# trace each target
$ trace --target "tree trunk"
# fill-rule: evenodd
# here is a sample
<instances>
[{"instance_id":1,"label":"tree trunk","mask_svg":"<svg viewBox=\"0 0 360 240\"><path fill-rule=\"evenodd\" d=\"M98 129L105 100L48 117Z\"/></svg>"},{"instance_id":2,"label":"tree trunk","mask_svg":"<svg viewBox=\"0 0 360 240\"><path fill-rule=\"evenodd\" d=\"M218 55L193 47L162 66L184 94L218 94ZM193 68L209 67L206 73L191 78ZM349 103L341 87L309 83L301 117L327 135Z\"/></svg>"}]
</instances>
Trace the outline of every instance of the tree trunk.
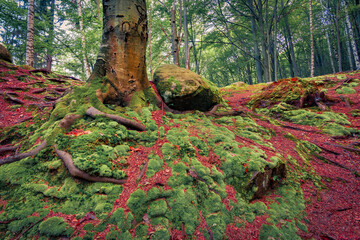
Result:
<instances>
[{"instance_id":1,"label":"tree trunk","mask_svg":"<svg viewBox=\"0 0 360 240\"><path fill-rule=\"evenodd\" d=\"M90 70L86 55L86 44L85 33L83 27L82 9L81 6L81 0L77 0L77 14L78 12L80 30L82 45L83 64L83 68L85 73L86 79L88 79L90 75Z\"/></svg>"},{"instance_id":2,"label":"tree trunk","mask_svg":"<svg viewBox=\"0 0 360 240\"><path fill-rule=\"evenodd\" d=\"M173 60L173 64L180 66L179 57L178 45L179 41L177 30L176 21L176 13L175 2L174 0L173 5L171 11L171 24L172 42L172 50Z\"/></svg>"},{"instance_id":3,"label":"tree trunk","mask_svg":"<svg viewBox=\"0 0 360 240\"><path fill-rule=\"evenodd\" d=\"M187 6L188 0L184 0L184 33L185 51L185 65L186 69L190 69L190 53L189 40L188 31L187 14Z\"/></svg>"},{"instance_id":4,"label":"tree trunk","mask_svg":"<svg viewBox=\"0 0 360 240\"><path fill-rule=\"evenodd\" d=\"M153 76L153 70L152 53L152 12L151 12L153 7L152 3L154 2L150 1L149 9L150 15L149 19L148 36L149 52L149 58L150 68L151 80Z\"/></svg>"},{"instance_id":5,"label":"tree trunk","mask_svg":"<svg viewBox=\"0 0 360 240\"><path fill-rule=\"evenodd\" d=\"M287 14L284 18L285 24L284 23L285 33L285 38L288 44L287 44L289 48L289 58L292 71L291 74L293 77L299 75L296 62L295 55L294 47L292 37L291 31L289 25L288 18ZM281 6L283 10L284 8L283 0L281 0Z\"/></svg>"},{"instance_id":6,"label":"tree trunk","mask_svg":"<svg viewBox=\"0 0 360 240\"><path fill-rule=\"evenodd\" d=\"M103 29L102 40L99 52L94 68L93 72L89 79L90 83L98 81L103 78L108 88L105 93L98 89L97 96L101 102L114 104L122 106L128 106L133 104L135 93L139 93L150 86L148 80L146 72L146 51L148 35L147 28L147 19L146 4L145 0L139 0L135 1L129 0L103 0ZM140 95L136 94L137 98Z\"/></svg>"},{"instance_id":7,"label":"tree trunk","mask_svg":"<svg viewBox=\"0 0 360 240\"><path fill-rule=\"evenodd\" d=\"M190 35L190 39L192 43L193 54L195 63L195 71L198 75L200 72L199 61L198 59L196 47L195 38L194 34L195 35L192 22L192 20L190 17L190 27L192 35L191 33Z\"/></svg>"},{"instance_id":8,"label":"tree trunk","mask_svg":"<svg viewBox=\"0 0 360 240\"><path fill-rule=\"evenodd\" d=\"M329 36L328 30L326 28L325 32L328 48L330 61L332 69L332 73L335 73L336 71L334 62L333 58L332 49ZM320 0L320 2L322 9L322 15L323 19L327 19L327 16L325 14L325 10L326 10L325 6L322 1L323 0Z\"/></svg>"},{"instance_id":9,"label":"tree trunk","mask_svg":"<svg viewBox=\"0 0 360 240\"><path fill-rule=\"evenodd\" d=\"M49 71L51 71L52 67L52 61L54 49L54 44L53 46L55 35L54 37L54 33L55 23L54 25L55 17L55 0L51 0L51 7L49 16L50 22L50 26L48 40L47 39L49 46L47 50L46 63L46 69Z\"/></svg>"},{"instance_id":10,"label":"tree trunk","mask_svg":"<svg viewBox=\"0 0 360 240\"><path fill-rule=\"evenodd\" d=\"M276 82L278 78L277 75L277 5L278 1L277 0L275 1L274 16L275 14L274 21L274 45L273 51L274 71L274 81Z\"/></svg>"},{"instance_id":11,"label":"tree trunk","mask_svg":"<svg viewBox=\"0 0 360 240\"><path fill-rule=\"evenodd\" d=\"M350 37L351 45L352 48L355 61L356 69L360 70L360 61L357 49L356 44L352 27L350 20L350 19L347 7L345 1L343 1L343 3L345 11L345 17L348 29L349 37Z\"/></svg>"},{"instance_id":12,"label":"tree trunk","mask_svg":"<svg viewBox=\"0 0 360 240\"><path fill-rule=\"evenodd\" d=\"M315 59L314 42L313 23L313 17L312 4L312 0L309 0L309 5L310 23L310 36L311 54L311 59L310 76L313 77L314 77L315 64L314 63Z\"/></svg>"},{"instance_id":13,"label":"tree trunk","mask_svg":"<svg viewBox=\"0 0 360 240\"><path fill-rule=\"evenodd\" d=\"M27 33L27 37L26 54L26 64L30 66L34 66L34 0L29 0L28 13Z\"/></svg>"},{"instance_id":14,"label":"tree trunk","mask_svg":"<svg viewBox=\"0 0 360 240\"><path fill-rule=\"evenodd\" d=\"M251 14L252 33L253 34L254 44L255 63L257 75L257 83L261 83L263 82L262 71L261 60L259 48L258 43L257 34L257 30L256 25L255 18L254 14ZM254 11L253 2L252 0L248 0L248 4L252 11Z\"/></svg>"},{"instance_id":15,"label":"tree trunk","mask_svg":"<svg viewBox=\"0 0 360 240\"><path fill-rule=\"evenodd\" d=\"M342 60L341 43L340 36L339 21L340 15L339 11L340 5L340 0L337 0L336 15L336 30L338 50L338 58L339 72L342 72Z\"/></svg>"}]
</instances>

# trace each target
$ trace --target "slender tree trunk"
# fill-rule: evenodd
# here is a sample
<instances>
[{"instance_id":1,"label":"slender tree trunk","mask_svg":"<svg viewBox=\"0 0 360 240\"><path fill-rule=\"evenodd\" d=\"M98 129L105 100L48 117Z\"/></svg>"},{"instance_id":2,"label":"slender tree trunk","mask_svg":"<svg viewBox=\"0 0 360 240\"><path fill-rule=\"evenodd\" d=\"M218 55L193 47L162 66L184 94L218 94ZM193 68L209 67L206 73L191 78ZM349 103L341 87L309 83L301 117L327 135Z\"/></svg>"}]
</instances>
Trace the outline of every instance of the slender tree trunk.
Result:
<instances>
[{"instance_id":1,"label":"slender tree trunk","mask_svg":"<svg viewBox=\"0 0 360 240\"><path fill-rule=\"evenodd\" d=\"M309 5L310 23L310 36L311 54L311 59L310 76L313 77L314 77L315 63L314 65L315 59L314 42L313 24L313 17L312 4L312 0L309 0Z\"/></svg>"},{"instance_id":2,"label":"slender tree trunk","mask_svg":"<svg viewBox=\"0 0 360 240\"><path fill-rule=\"evenodd\" d=\"M285 24L284 23L285 33L285 38L288 44L287 44L289 48L289 58L292 71L291 74L293 77L299 75L296 62L295 55L294 47L292 37L291 31L289 25L288 18L287 14L284 18ZM283 0L281 0L281 6L283 10L284 8Z\"/></svg>"},{"instance_id":3,"label":"slender tree trunk","mask_svg":"<svg viewBox=\"0 0 360 240\"><path fill-rule=\"evenodd\" d=\"M328 29L326 29L325 32L328 48L329 53L329 57L332 70L332 73L335 73L336 71L333 57L332 48L330 41ZM324 20L327 20L328 18L325 14L326 7L325 7L322 0L320 0L320 2L322 9L322 16Z\"/></svg>"},{"instance_id":4,"label":"slender tree trunk","mask_svg":"<svg viewBox=\"0 0 360 240\"><path fill-rule=\"evenodd\" d=\"M54 47L53 45L55 36L54 35L54 31L55 25L54 20L55 22L55 0L52 0L51 2L50 17L49 15L50 23L50 27L49 31L48 42L49 46L47 50L46 63L46 69L51 72L52 66Z\"/></svg>"},{"instance_id":5,"label":"slender tree trunk","mask_svg":"<svg viewBox=\"0 0 360 240\"><path fill-rule=\"evenodd\" d=\"M344 2L343 0L343 4L345 11L345 16L346 22L348 29L348 34L350 38L352 50L353 50L353 54L355 62L356 68L356 69L360 69L360 61L357 49L355 40L353 31L352 26L349 15L345 0Z\"/></svg>"},{"instance_id":6,"label":"slender tree trunk","mask_svg":"<svg viewBox=\"0 0 360 240\"><path fill-rule=\"evenodd\" d=\"M77 11L79 19L80 33L81 34L82 46L83 64L83 68L85 73L86 79L88 79L90 75L90 70L86 55L86 44L85 33L83 27L82 9L81 6L81 0L77 0Z\"/></svg>"},{"instance_id":7,"label":"slender tree trunk","mask_svg":"<svg viewBox=\"0 0 360 240\"><path fill-rule=\"evenodd\" d=\"M346 39L345 41L347 49L348 55L347 53L350 69L350 70L354 70L354 65L352 57L353 53L352 55L352 50L350 44L349 39ZM344 27L345 33L348 37L349 35L349 31L347 25L344 24Z\"/></svg>"},{"instance_id":8,"label":"slender tree trunk","mask_svg":"<svg viewBox=\"0 0 360 240\"><path fill-rule=\"evenodd\" d=\"M149 53L149 58L150 68L151 80L153 76L153 72L152 51L152 15L153 3L151 0L150 3L149 7L150 7L149 11L150 13L149 20L148 24L149 24L148 31L148 35Z\"/></svg>"},{"instance_id":9,"label":"slender tree trunk","mask_svg":"<svg viewBox=\"0 0 360 240\"><path fill-rule=\"evenodd\" d=\"M254 41L254 45L255 63L257 75L257 83L262 83L263 81L261 61L260 52L258 44L257 30L256 25L255 18L254 14L251 14L251 18L252 32ZM252 0L248 0L248 4L252 11L254 11L253 1Z\"/></svg>"},{"instance_id":10,"label":"slender tree trunk","mask_svg":"<svg viewBox=\"0 0 360 240\"><path fill-rule=\"evenodd\" d=\"M185 65L186 69L190 69L190 52L188 30L187 13L187 8L188 0L184 0L184 34L185 50Z\"/></svg>"},{"instance_id":11,"label":"slender tree trunk","mask_svg":"<svg viewBox=\"0 0 360 240\"><path fill-rule=\"evenodd\" d=\"M190 40L192 43L193 54L195 63L195 71L198 75L200 73L199 68L200 70L199 63L199 62L197 54L195 38L194 34L195 35L192 22L192 20L190 17L190 27L192 35L191 33L190 36Z\"/></svg>"},{"instance_id":12,"label":"slender tree trunk","mask_svg":"<svg viewBox=\"0 0 360 240\"><path fill-rule=\"evenodd\" d=\"M337 0L336 15L336 32L337 40L338 54L338 58L339 72L342 72L342 60L341 43L340 36L339 21L340 15L339 10L340 12L340 0Z\"/></svg>"},{"instance_id":13,"label":"slender tree trunk","mask_svg":"<svg viewBox=\"0 0 360 240\"><path fill-rule=\"evenodd\" d=\"M103 13L104 11L102 40L98 55L93 72L88 81L91 83L98 82L100 78L108 87L107 92L103 92L99 89L97 92L97 97L101 102L114 104L122 106L132 106L134 99L142 99L141 93L150 86L148 80L146 70L146 51L148 35L147 28L147 19L146 4L145 0L139 0L135 1L129 0L103 0Z\"/></svg>"},{"instance_id":14,"label":"slender tree trunk","mask_svg":"<svg viewBox=\"0 0 360 240\"><path fill-rule=\"evenodd\" d=\"M28 13L27 32L27 36L26 55L26 64L30 66L34 66L34 0L29 0Z\"/></svg>"},{"instance_id":15,"label":"slender tree trunk","mask_svg":"<svg viewBox=\"0 0 360 240\"><path fill-rule=\"evenodd\" d=\"M273 54L274 60L273 58L274 64L274 81L277 81L278 77L277 79L277 2L278 2L277 0L275 1L274 16L275 14L274 21L274 40L273 46L274 44Z\"/></svg>"},{"instance_id":16,"label":"slender tree trunk","mask_svg":"<svg viewBox=\"0 0 360 240\"><path fill-rule=\"evenodd\" d=\"M179 40L177 31L176 20L176 11L175 2L174 0L173 5L171 11L171 24L172 42L172 50L173 60L173 64L180 66L179 56L178 47Z\"/></svg>"}]
</instances>

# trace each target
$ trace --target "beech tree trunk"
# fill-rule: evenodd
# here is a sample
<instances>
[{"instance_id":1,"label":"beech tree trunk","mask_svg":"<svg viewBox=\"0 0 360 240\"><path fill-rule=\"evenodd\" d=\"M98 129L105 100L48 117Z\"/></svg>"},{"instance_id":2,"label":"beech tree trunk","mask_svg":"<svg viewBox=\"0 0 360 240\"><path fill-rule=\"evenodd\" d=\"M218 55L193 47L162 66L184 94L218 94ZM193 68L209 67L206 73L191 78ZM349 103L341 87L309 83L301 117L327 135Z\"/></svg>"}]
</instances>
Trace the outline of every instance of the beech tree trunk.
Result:
<instances>
[{"instance_id":1,"label":"beech tree trunk","mask_svg":"<svg viewBox=\"0 0 360 240\"><path fill-rule=\"evenodd\" d=\"M311 59L310 76L313 77L314 77L315 63L315 57L314 52L315 54L314 47L314 42L313 25L313 17L312 4L312 0L309 0L309 5L310 23L310 36L311 54Z\"/></svg>"},{"instance_id":2,"label":"beech tree trunk","mask_svg":"<svg viewBox=\"0 0 360 240\"><path fill-rule=\"evenodd\" d=\"M325 31L325 33L327 41L328 48L330 61L332 69L332 72L335 73L336 71L334 62L333 58L332 47L330 41L328 30L327 28ZM329 20L328 19L328 18L326 14L325 13L326 8L325 5L324 5L322 0L320 0L320 3L322 7L322 15L323 19Z\"/></svg>"},{"instance_id":3,"label":"beech tree trunk","mask_svg":"<svg viewBox=\"0 0 360 240\"><path fill-rule=\"evenodd\" d=\"M339 26L340 12L339 14L340 8L340 0L337 0L336 15L336 29L338 53L338 58L339 72L342 72L342 53L341 48L340 31Z\"/></svg>"},{"instance_id":4,"label":"beech tree trunk","mask_svg":"<svg viewBox=\"0 0 360 240\"><path fill-rule=\"evenodd\" d=\"M27 35L26 54L26 64L30 66L34 66L34 0L29 0L28 13L27 31Z\"/></svg>"},{"instance_id":5,"label":"beech tree trunk","mask_svg":"<svg viewBox=\"0 0 360 240\"><path fill-rule=\"evenodd\" d=\"M188 0L184 0L184 39L185 47L184 45L185 55L185 65L186 69L190 69L190 51L189 42L188 31L187 14L187 4Z\"/></svg>"},{"instance_id":6,"label":"beech tree trunk","mask_svg":"<svg viewBox=\"0 0 360 240\"><path fill-rule=\"evenodd\" d=\"M93 72L88 81L90 82L97 81L101 77L109 89L104 93L99 89L97 92L97 97L101 102L115 104L121 106L126 106L130 105L134 94L144 90L150 86L147 76L146 69L146 50L148 37L146 4L145 0L103 0L103 27L102 40L99 52L94 68Z\"/></svg>"},{"instance_id":7,"label":"beech tree trunk","mask_svg":"<svg viewBox=\"0 0 360 240\"><path fill-rule=\"evenodd\" d=\"M343 4L345 11L345 15L346 23L348 28L349 38L350 36L351 45L353 52L356 68L356 69L360 69L360 61L357 49L355 40L353 31L352 26L349 15L345 0L344 2L343 0Z\"/></svg>"},{"instance_id":8,"label":"beech tree trunk","mask_svg":"<svg viewBox=\"0 0 360 240\"><path fill-rule=\"evenodd\" d=\"M85 73L86 79L88 79L90 75L90 70L86 55L86 46L85 33L83 27L82 9L81 6L81 0L77 0L77 11L79 19L80 35L81 33L82 46L83 64L83 68Z\"/></svg>"}]
</instances>

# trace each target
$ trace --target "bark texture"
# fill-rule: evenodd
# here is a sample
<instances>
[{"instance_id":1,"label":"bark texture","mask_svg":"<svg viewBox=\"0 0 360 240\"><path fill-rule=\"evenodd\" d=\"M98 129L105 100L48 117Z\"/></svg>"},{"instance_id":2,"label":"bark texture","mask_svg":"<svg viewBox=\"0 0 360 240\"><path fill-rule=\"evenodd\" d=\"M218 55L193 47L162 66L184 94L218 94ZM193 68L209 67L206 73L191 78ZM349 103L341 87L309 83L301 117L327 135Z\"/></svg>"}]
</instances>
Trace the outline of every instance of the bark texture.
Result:
<instances>
[{"instance_id":1,"label":"bark texture","mask_svg":"<svg viewBox=\"0 0 360 240\"><path fill-rule=\"evenodd\" d=\"M26 54L26 64L30 66L34 66L34 0L29 0L28 13L27 31L27 35Z\"/></svg>"},{"instance_id":2,"label":"bark texture","mask_svg":"<svg viewBox=\"0 0 360 240\"><path fill-rule=\"evenodd\" d=\"M79 19L79 25L80 29L81 37L83 52L83 65L86 78L87 79L89 78L90 74L90 68L87 60L86 53L86 42L84 29L83 24L82 9L81 4L81 0L77 0L77 11Z\"/></svg>"},{"instance_id":3,"label":"bark texture","mask_svg":"<svg viewBox=\"0 0 360 240\"><path fill-rule=\"evenodd\" d=\"M145 0L103 0L103 13L104 11L102 41L96 63L92 74L89 79L90 83L96 79L106 77L105 82L108 87L108 91L104 93L98 90L96 95L101 102L115 104L121 106L128 106L134 93L145 89L150 86L147 78L145 57L146 55L146 46L148 37L147 26L147 17Z\"/></svg>"}]
</instances>

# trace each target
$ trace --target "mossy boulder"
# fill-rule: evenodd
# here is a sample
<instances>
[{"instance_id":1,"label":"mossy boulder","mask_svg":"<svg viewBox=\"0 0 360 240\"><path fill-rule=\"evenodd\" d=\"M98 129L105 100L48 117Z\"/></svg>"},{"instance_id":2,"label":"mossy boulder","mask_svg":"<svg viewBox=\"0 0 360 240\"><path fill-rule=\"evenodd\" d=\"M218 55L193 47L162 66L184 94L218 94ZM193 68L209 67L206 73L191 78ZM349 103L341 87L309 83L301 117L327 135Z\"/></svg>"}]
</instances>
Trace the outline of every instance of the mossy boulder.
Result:
<instances>
[{"instance_id":1,"label":"mossy boulder","mask_svg":"<svg viewBox=\"0 0 360 240\"><path fill-rule=\"evenodd\" d=\"M157 89L164 102L171 108L182 111L187 110L194 110L207 111L213 106L221 102L222 98L218 89L218 88L209 81L197 74L187 69L181 68L175 65L161 65L156 71L153 78Z\"/></svg>"},{"instance_id":2,"label":"mossy boulder","mask_svg":"<svg viewBox=\"0 0 360 240\"><path fill-rule=\"evenodd\" d=\"M9 52L6 48L7 47L3 46L0 42L0 60L2 60L12 63L12 58Z\"/></svg>"}]
</instances>

